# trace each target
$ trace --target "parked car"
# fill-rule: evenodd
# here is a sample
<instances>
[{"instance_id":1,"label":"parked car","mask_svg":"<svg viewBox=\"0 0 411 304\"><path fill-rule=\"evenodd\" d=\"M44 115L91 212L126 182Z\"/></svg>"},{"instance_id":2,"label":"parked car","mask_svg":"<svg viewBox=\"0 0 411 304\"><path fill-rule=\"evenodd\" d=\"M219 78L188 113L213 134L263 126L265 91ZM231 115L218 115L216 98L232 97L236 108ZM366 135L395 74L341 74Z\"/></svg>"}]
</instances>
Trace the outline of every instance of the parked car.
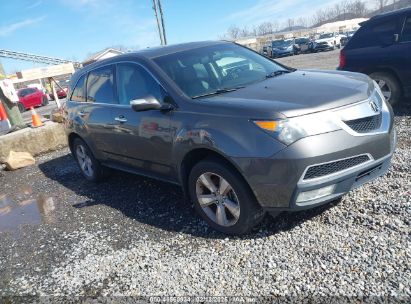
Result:
<instances>
[{"instance_id":1,"label":"parked car","mask_svg":"<svg viewBox=\"0 0 411 304\"><path fill-rule=\"evenodd\" d=\"M319 37L313 44L313 51L316 52L329 50L333 50L336 48L340 48L341 46L341 37L344 36L337 33L324 33L319 36Z\"/></svg>"},{"instance_id":2,"label":"parked car","mask_svg":"<svg viewBox=\"0 0 411 304\"><path fill-rule=\"evenodd\" d=\"M67 94L68 88L56 88L56 92L59 99L66 98L67 96ZM49 99L52 100L56 99L54 98L54 94L52 93L49 94Z\"/></svg>"},{"instance_id":3,"label":"parked car","mask_svg":"<svg viewBox=\"0 0 411 304\"><path fill-rule=\"evenodd\" d=\"M297 54L311 52L312 47L312 43L310 39L305 37L300 37L302 38L296 38L294 43L295 47L295 53Z\"/></svg>"},{"instance_id":4,"label":"parked car","mask_svg":"<svg viewBox=\"0 0 411 304\"><path fill-rule=\"evenodd\" d=\"M36 88L22 88L24 89L20 89L17 93L19 100L18 107L20 111L20 112L24 112L26 110L31 108L32 107L43 106L48 104L48 99L46 95L40 90Z\"/></svg>"},{"instance_id":5,"label":"parked car","mask_svg":"<svg viewBox=\"0 0 411 304\"><path fill-rule=\"evenodd\" d=\"M350 31L346 33L344 34L346 35L342 35L340 41L341 47L345 46L350 39L352 38L356 31Z\"/></svg>"},{"instance_id":6,"label":"parked car","mask_svg":"<svg viewBox=\"0 0 411 304\"><path fill-rule=\"evenodd\" d=\"M337 71L301 71L286 67L236 43L221 42L201 42L153 48L109 58L84 67L72 76L66 110L67 114L66 127L70 149L84 177L91 181L99 181L106 176L108 167L159 179L180 185L203 219L212 227L224 233L241 234L250 231L268 212L275 214L285 210L294 211L313 207L335 200L351 190L385 173L390 164L396 141L391 106L386 103L378 86L367 75ZM235 57L237 63L248 62L234 72L222 73L233 64Z\"/></svg>"},{"instance_id":7,"label":"parked car","mask_svg":"<svg viewBox=\"0 0 411 304\"><path fill-rule=\"evenodd\" d=\"M294 55L296 51L294 43L294 39L289 39L285 40L276 40L272 41L271 48L271 57L274 58L284 57L287 56Z\"/></svg>"},{"instance_id":8,"label":"parked car","mask_svg":"<svg viewBox=\"0 0 411 304\"><path fill-rule=\"evenodd\" d=\"M350 40L340 54L340 60L339 69L349 71L360 72L368 75L378 83L386 99L393 105L399 102L402 96L411 96L411 8L400 10L376 16L362 23L360 28Z\"/></svg>"}]
</instances>

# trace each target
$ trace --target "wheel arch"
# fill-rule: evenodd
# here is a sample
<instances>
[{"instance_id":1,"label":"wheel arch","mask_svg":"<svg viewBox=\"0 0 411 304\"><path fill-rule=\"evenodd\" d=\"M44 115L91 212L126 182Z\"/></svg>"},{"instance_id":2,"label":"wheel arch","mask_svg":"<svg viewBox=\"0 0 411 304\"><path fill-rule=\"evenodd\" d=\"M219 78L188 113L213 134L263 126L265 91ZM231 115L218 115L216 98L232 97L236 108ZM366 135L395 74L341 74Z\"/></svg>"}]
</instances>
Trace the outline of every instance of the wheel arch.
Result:
<instances>
[{"instance_id":1,"label":"wheel arch","mask_svg":"<svg viewBox=\"0 0 411 304\"><path fill-rule=\"evenodd\" d=\"M206 148L200 147L202 148L196 148L192 150L185 154L179 166L179 177L182 189L187 198L189 197L188 192L188 178L192 168L198 163L203 160L207 159L211 159L221 163L227 166L237 174L243 181L254 196L256 196L240 169L235 163L230 160L226 156L219 152L212 149Z\"/></svg>"},{"instance_id":2,"label":"wheel arch","mask_svg":"<svg viewBox=\"0 0 411 304\"><path fill-rule=\"evenodd\" d=\"M403 84L400 79L397 72L394 69L386 67L372 67L362 70L361 72L368 75L375 73L385 73L391 75L398 83L402 93L403 91Z\"/></svg>"}]
</instances>

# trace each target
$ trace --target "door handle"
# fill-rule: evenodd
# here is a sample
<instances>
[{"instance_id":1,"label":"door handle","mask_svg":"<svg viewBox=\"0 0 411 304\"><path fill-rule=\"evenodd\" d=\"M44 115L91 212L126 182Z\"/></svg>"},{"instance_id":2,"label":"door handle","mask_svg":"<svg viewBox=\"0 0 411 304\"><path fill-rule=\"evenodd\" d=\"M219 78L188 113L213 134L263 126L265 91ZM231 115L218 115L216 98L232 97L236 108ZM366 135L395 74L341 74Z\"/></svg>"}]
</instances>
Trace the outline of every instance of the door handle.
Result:
<instances>
[{"instance_id":1,"label":"door handle","mask_svg":"<svg viewBox=\"0 0 411 304\"><path fill-rule=\"evenodd\" d=\"M78 112L78 115L82 117L86 116L87 114L87 113L83 111L79 111L81 112Z\"/></svg>"},{"instance_id":2,"label":"door handle","mask_svg":"<svg viewBox=\"0 0 411 304\"><path fill-rule=\"evenodd\" d=\"M122 123L127 122L127 119L122 115L119 116L114 118L114 120L119 122Z\"/></svg>"}]
</instances>

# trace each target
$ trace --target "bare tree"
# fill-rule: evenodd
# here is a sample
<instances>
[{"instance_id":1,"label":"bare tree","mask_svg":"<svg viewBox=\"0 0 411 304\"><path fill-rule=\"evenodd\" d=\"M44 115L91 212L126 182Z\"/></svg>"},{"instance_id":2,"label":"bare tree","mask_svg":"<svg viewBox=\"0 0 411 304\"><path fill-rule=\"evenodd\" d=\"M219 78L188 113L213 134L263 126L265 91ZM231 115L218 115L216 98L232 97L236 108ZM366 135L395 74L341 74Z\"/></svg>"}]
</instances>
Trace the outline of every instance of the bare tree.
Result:
<instances>
[{"instance_id":1,"label":"bare tree","mask_svg":"<svg viewBox=\"0 0 411 304\"><path fill-rule=\"evenodd\" d=\"M308 27L308 19L305 17L299 17L296 22L296 26L297 25L307 28L305 27Z\"/></svg>"},{"instance_id":2,"label":"bare tree","mask_svg":"<svg viewBox=\"0 0 411 304\"><path fill-rule=\"evenodd\" d=\"M228 29L226 35L227 35L229 39L238 39L240 36L241 29L239 27L235 25L231 25Z\"/></svg>"},{"instance_id":3,"label":"bare tree","mask_svg":"<svg viewBox=\"0 0 411 304\"><path fill-rule=\"evenodd\" d=\"M260 35L264 35L269 34L273 32L273 28L272 23L268 22L264 22L259 25L257 31L259 36Z\"/></svg>"},{"instance_id":4,"label":"bare tree","mask_svg":"<svg viewBox=\"0 0 411 304\"><path fill-rule=\"evenodd\" d=\"M287 26L287 28L290 32L292 30L295 24L295 22L293 18L289 18L289 20L288 18L286 22Z\"/></svg>"},{"instance_id":5,"label":"bare tree","mask_svg":"<svg viewBox=\"0 0 411 304\"><path fill-rule=\"evenodd\" d=\"M380 10L378 11L383 12L386 5L387 5L388 1L389 0L374 0L375 4L376 2L377 10Z\"/></svg>"}]
</instances>

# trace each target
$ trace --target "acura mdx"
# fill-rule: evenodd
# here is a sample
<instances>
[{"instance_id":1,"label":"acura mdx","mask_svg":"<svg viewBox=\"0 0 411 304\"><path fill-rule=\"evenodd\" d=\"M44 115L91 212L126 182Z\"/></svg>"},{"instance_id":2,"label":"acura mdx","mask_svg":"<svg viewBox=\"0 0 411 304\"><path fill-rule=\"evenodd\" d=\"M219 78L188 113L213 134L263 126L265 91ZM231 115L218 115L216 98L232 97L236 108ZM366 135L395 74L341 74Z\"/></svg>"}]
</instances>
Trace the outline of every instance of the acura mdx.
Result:
<instances>
[{"instance_id":1,"label":"acura mdx","mask_svg":"<svg viewBox=\"0 0 411 304\"><path fill-rule=\"evenodd\" d=\"M200 42L153 48L109 58L84 67L72 76L68 98L66 127L70 149L86 180L97 181L105 177L109 167L179 184L202 218L215 229L228 234L240 234L248 232L262 219L266 212L273 213L310 208L335 200L355 188L385 173L389 166L396 142L391 105L386 102L378 85L365 74L339 71L294 70L235 43L221 42Z\"/></svg>"}]
</instances>

